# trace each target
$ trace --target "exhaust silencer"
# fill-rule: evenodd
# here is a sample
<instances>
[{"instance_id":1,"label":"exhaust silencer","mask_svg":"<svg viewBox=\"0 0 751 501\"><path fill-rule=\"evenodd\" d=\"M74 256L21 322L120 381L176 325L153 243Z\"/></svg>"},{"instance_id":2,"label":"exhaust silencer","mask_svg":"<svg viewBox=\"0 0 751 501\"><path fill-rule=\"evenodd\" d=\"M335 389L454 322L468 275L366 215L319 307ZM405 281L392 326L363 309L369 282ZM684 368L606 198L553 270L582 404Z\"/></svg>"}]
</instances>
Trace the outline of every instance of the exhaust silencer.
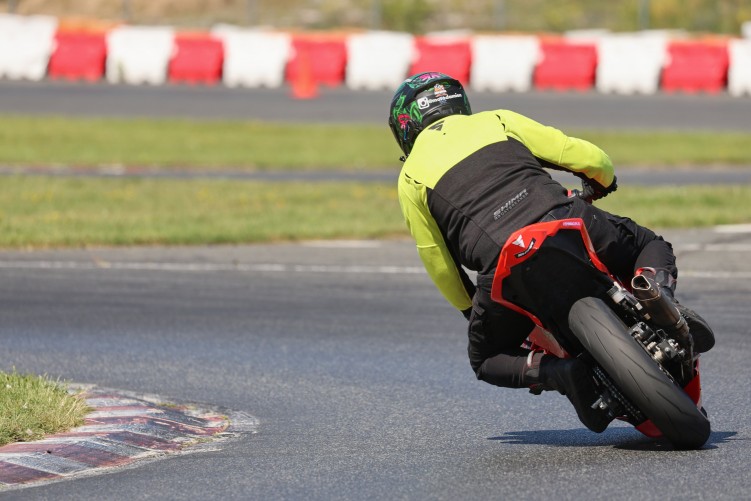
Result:
<instances>
[{"instance_id":1,"label":"exhaust silencer","mask_svg":"<svg viewBox=\"0 0 751 501\"><path fill-rule=\"evenodd\" d=\"M639 301L645 311L649 316L654 325L667 331L672 335L674 335L681 341L690 340L688 325L677 309L672 299L662 292L656 282L650 278L640 275L634 276L631 283L634 297Z\"/></svg>"}]
</instances>

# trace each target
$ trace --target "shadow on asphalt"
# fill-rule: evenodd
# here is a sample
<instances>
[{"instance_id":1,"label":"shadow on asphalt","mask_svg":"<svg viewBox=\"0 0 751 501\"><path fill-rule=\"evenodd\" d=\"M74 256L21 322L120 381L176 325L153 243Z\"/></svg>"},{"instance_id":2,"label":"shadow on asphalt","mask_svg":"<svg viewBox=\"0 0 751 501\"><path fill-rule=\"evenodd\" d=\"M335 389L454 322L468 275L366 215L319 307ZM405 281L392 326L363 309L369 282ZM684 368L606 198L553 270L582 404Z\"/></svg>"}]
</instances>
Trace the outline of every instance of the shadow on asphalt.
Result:
<instances>
[{"instance_id":1,"label":"shadow on asphalt","mask_svg":"<svg viewBox=\"0 0 751 501\"><path fill-rule=\"evenodd\" d=\"M599 435L584 428L564 430L536 430L508 432L501 436L489 437L488 440L498 441L505 444L522 445L543 445L567 447L609 446L622 450L657 452L666 451L674 451L673 447L665 440L655 440L646 437L634 429L625 427L609 429ZM706 445L700 450L707 450L716 449L718 445L730 442L738 432L730 431L713 431Z\"/></svg>"},{"instance_id":2,"label":"shadow on asphalt","mask_svg":"<svg viewBox=\"0 0 751 501\"><path fill-rule=\"evenodd\" d=\"M497 441L507 444L528 445L550 445L564 447L603 446L617 446L626 441L633 441L641 436L637 431L631 428L619 427L613 427L600 434L592 432L585 428L562 430L535 430L506 432L503 436L491 437L487 439Z\"/></svg>"}]
</instances>

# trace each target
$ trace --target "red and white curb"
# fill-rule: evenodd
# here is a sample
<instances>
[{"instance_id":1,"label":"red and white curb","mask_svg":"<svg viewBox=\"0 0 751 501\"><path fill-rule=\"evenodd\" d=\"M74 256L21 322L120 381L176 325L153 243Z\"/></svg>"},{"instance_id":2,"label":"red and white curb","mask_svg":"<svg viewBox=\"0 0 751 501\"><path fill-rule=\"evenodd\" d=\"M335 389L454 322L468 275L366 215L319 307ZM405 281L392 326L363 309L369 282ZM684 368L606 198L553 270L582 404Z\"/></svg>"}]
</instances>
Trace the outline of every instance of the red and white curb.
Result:
<instances>
[{"instance_id":1,"label":"red and white curb","mask_svg":"<svg viewBox=\"0 0 751 501\"><path fill-rule=\"evenodd\" d=\"M62 480L76 476L100 473L146 459L151 459L188 452L187 448L201 446L243 433L254 433L258 422L251 416L241 414L233 415L232 420L227 416L214 410L200 409L192 405L176 405L154 396L136 394L86 386L83 395L93 411L86 416L84 425L68 432L49 436L39 441L14 443L0 447L0 489L33 485L38 483Z\"/></svg>"}]
</instances>

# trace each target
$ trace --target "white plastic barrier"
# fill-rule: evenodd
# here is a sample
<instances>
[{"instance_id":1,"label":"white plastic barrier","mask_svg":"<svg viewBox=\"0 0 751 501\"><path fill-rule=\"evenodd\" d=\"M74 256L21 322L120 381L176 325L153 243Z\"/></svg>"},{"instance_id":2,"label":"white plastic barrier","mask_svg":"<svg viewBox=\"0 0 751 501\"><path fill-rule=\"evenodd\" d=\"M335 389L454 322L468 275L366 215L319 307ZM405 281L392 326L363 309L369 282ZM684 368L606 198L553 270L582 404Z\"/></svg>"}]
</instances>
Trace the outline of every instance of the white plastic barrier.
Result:
<instances>
[{"instance_id":1,"label":"white plastic barrier","mask_svg":"<svg viewBox=\"0 0 751 501\"><path fill-rule=\"evenodd\" d=\"M224 47L223 81L227 86L266 87L272 88L281 86L284 81L284 77L286 65L291 56L292 49L290 35L272 32L260 29L247 29L226 25L218 25L212 29L212 34L223 41Z\"/></svg>"},{"instance_id":2,"label":"white plastic barrier","mask_svg":"<svg viewBox=\"0 0 751 501\"><path fill-rule=\"evenodd\" d=\"M147 84L157 85L162 84L166 81L168 64L174 50L174 30L170 27L153 26L149 27L121 26L114 29L107 34L107 49L106 78L110 83Z\"/></svg>"},{"instance_id":3,"label":"white plastic barrier","mask_svg":"<svg viewBox=\"0 0 751 501\"><path fill-rule=\"evenodd\" d=\"M474 36L471 42L472 58L472 65L470 73L471 89L478 91L492 91L497 92L510 91L524 92L530 90L534 70L541 58L541 51L539 41L535 36Z\"/></svg>"},{"instance_id":4,"label":"white plastic barrier","mask_svg":"<svg viewBox=\"0 0 751 501\"><path fill-rule=\"evenodd\" d=\"M742 24L741 29L741 33L744 38L748 38L751 39L751 21L747 21Z\"/></svg>"},{"instance_id":5,"label":"white plastic barrier","mask_svg":"<svg viewBox=\"0 0 751 501\"><path fill-rule=\"evenodd\" d=\"M346 86L351 89L377 90L382 89L395 90L405 79L410 66L415 56L414 37L407 33L374 31L350 36L346 41L348 57L346 71Z\"/></svg>"},{"instance_id":6,"label":"white plastic barrier","mask_svg":"<svg viewBox=\"0 0 751 501\"><path fill-rule=\"evenodd\" d=\"M751 94L751 39L740 39L736 40L731 40L728 46L729 54L728 87L729 94L737 97L746 94Z\"/></svg>"},{"instance_id":7,"label":"white plastic barrier","mask_svg":"<svg viewBox=\"0 0 751 501\"><path fill-rule=\"evenodd\" d=\"M666 65L667 55L667 40L664 36L635 34L626 34L601 37L598 43L598 59L596 89L601 92L607 93L632 94L636 93L651 94L658 91L662 68Z\"/></svg>"},{"instance_id":8,"label":"white plastic barrier","mask_svg":"<svg viewBox=\"0 0 751 501\"><path fill-rule=\"evenodd\" d=\"M54 37L57 30L57 19L49 16L20 16L8 14L0 14L0 75L12 79L42 80L45 76L50 57L54 48Z\"/></svg>"}]
</instances>

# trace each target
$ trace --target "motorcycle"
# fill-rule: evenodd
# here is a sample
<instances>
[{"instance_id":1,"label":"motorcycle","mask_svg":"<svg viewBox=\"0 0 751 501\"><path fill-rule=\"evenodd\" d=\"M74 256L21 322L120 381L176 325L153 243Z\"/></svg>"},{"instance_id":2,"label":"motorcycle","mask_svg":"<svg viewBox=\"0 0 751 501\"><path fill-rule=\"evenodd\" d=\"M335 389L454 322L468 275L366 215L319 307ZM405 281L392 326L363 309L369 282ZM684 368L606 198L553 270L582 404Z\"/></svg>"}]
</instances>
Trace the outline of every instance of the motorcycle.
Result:
<instances>
[{"instance_id":1,"label":"motorcycle","mask_svg":"<svg viewBox=\"0 0 751 501\"><path fill-rule=\"evenodd\" d=\"M694 354L687 326L669 299L661 295L658 285L643 275L638 275L628 284L620 283L597 257L582 219L573 218L532 224L513 233L503 246L492 285L491 298L505 306L529 317L537 326L527 341L526 347L562 357L579 357L591 367L599 397L593 404L612 418L625 421L650 438L664 437L677 449L698 449L705 444L711 433L709 420L702 406L698 355Z\"/></svg>"}]
</instances>

